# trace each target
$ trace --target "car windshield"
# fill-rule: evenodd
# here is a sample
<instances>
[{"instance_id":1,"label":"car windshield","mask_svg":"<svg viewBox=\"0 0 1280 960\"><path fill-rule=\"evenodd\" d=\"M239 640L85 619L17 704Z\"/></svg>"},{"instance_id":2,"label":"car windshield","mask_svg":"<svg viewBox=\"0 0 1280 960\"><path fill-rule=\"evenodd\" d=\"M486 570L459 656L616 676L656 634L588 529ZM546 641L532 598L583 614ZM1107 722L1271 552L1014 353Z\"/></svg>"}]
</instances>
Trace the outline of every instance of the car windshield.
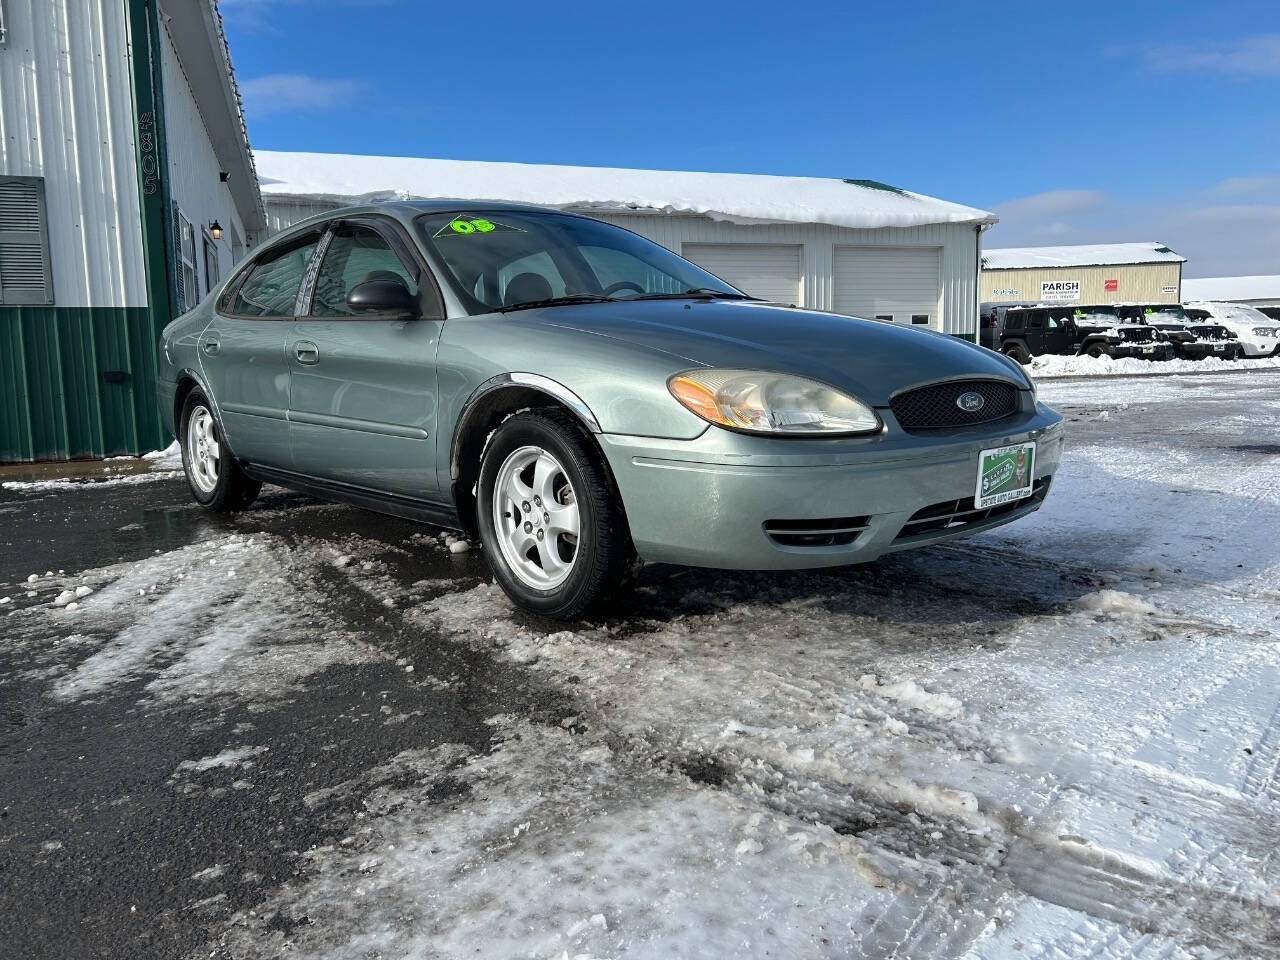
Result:
<instances>
[{"instance_id":1,"label":"car windshield","mask_svg":"<svg viewBox=\"0 0 1280 960\"><path fill-rule=\"evenodd\" d=\"M1253 307L1248 305L1227 303L1217 306L1219 316L1225 319L1231 319L1247 323L1260 323L1270 326L1276 322L1270 317Z\"/></svg>"},{"instance_id":2,"label":"car windshield","mask_svg":"<svg viewBox=\"0 0 1280 960\"><path fill-rule=\"evenodd\" d=\"M433 249L466 296L482 311L516 309L532 305L700 296L748 299L746 295L685 259L636 234L602 222L565 214L494 210L425 214L416 221L423 240Z\"/></svg>"},{"instance_id":3,"label":"car windshield","mask_svg":"<svg viewBox=\"0 0 1280 960\"><path fill-rule=\"evenodd\" d=\"M1180 305L1159 305L1144 308L1143 314L1146 322L1152 324L1158 324L1164 322L1183 322L1186 318L1186 313Z\"/></svg>"},{"instance_id":4,"label":"car windshield","mask_svg":"<svg viewBox=\"0 0 1280 960\"><path fill-rule=\"evenodd\" d=\"M1109 326L1117 324L1119 320L1116 308L1107 306L1089 306L1075 309L1072 314L1072 318L1077 325L1086 326Z\"/></svg>"}]
</instances>

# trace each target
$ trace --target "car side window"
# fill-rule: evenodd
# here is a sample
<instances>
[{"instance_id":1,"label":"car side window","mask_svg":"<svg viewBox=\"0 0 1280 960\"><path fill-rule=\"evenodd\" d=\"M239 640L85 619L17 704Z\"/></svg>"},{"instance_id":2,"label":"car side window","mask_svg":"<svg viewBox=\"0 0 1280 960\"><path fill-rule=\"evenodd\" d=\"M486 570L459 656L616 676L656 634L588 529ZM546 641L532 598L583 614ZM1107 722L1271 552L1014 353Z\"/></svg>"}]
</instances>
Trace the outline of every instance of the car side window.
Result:
<instances>
[{"instance_id":1,"label":"car side window","mask_svg":"<svg viewBox=\"0 0 1280 960\"><path fill-rule=\"evenodd\" d=\"M400 279L412 295L417 295L419 287L414 275L403 263L383 236L370 227L359 224L343 224L336 230L317 275L312 298L311 315L317 317L347 317L354 313L347 304L347 296L354 287L369 280Z\"/></svg>"},{"instance_id":2,"label":"car side window","mask_svg":"<svg viewBox=\"0 0 1280 960\"><path fill-rule=\"evenodd\" d=\"M1015 311L1009 311L1006 315L1006 331L1021 331L1023 328L1023 313Z\"/></svg>"},{"instance_id":3,"label":"car side window","mask_svg":"<svg viewBox=\"0 0 1280 960\"><path fill-rule=\"evenodd\" d=\"M239 285L228 309L229 313L246 317L277 318L294 316L295 303L302 280L319 240L319 233L300 238L295 242L268 251L253 266L247 276Z\"/></svg>"},{"instance_id":4,"label":"car side window","mask_svg":"<svg viewBox=\"0 0 1280 960\"><path fill-rule=\"evenodd\" d=\"M1038 313L1031 313L1028 319L1028 325L1030 329L1040 329L1043 325L1044 318L1042 314Z\"/></svg>"}]
</instances>

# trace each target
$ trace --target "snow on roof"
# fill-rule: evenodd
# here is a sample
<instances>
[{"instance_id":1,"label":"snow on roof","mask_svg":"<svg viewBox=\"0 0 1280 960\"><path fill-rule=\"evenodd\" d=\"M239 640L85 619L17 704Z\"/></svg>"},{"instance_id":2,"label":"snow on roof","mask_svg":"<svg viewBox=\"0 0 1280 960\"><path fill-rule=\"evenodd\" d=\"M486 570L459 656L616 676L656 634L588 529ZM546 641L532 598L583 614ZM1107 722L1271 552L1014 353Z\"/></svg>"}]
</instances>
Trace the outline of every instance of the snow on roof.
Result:
<instances>
[{"instance_id":1,"label":"snow on roof","mask_svg":"<svg viewBox=\"0 0 1280 960\"><path fill-rule=\"evenodd\" d=\"M982 252L983 267L987 269L1004 269L1139 264L1162 262L1186 262L1186 259L1162 243L1154 242L1135 242L1128 243L988 249Z\"/></svg>"},{"instance_id":2,"label":"snow on roof","mask_svg":"<svg viewBox=\"0 0 1280 960\"><path fill-rule=\"evenodd\" d=\"M1182 284L1182 293L1185 300L1225 301L1270 300L1280 301L1280 275L1253 275L1247 276L1183 279Z\"/></svg>"},{"instance_id":3,"label":"snow on roof","mask_svg":"<svg viewBox=\"0 0 1280 960\"><path fill-rule=\"evenodd\" d=\"M262 194L346 202L384 198L427 199L507 200L582 211L641 210L675 214L698 214L738 223L800 222L859 228L906 227L942 223L995 223L995 214L869 181L726 173L689 172L497 162L268 151L255 151Z\"/></svg>"}]
</instances>

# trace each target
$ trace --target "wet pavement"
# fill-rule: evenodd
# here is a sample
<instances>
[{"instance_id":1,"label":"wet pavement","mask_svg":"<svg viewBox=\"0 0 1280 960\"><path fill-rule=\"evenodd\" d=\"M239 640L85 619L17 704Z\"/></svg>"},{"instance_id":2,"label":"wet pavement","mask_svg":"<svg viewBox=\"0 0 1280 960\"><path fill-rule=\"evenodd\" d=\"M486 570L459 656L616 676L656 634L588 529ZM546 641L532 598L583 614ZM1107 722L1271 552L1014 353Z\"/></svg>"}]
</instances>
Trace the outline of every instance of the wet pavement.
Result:
<instances>
[{"instance_id":1,"label":"wet pavement","mask_svg":"<svg viewBox=\"0 0 1280 960\"><path fill-rule=\"evenodd\" d=\"M1280 957L1280 716L1278 375L1063 382L1040 389L1068 415L1068 450L1043 511L1006 528L850 569L760 574L641 567L600 620L564 625L515 612L494 586L481 552L455 553L435 529L269 488L247 512L224 517L199 510L171 462L1 469L0 522L0 960L58 958L578 958L764 957L943 958Z\"/></svg>"},{"instance_id":2,"label":"wet pavement","mask_svg":"<svg viewBox=\"0 0 1280 960\"><path fill-rule=\"evenodd\" d=\"M386 662L329 666L282 699L243 700L232 695L158 704L146 696L144 677L112 688L106 696L68 702L51 700L28 653L0 641L0 957L27 960L46 957L175 958L197 951L216 931L208 922L249 906L297 873L299 852L340 838L356 811L307 804L303 798L362 778L368 769L406 749L459 742L483 754L493 734L485 719L508 710L556 724L567 712L557 696L489 657L400 623L382 604L346 589L340 569L321 569L308 574L308 585L336 600L315 613L314 630L345 629L388 654ZM350 508L325 505L269 487L253 510L227 518L196 509L180 477L106 490L79 486L33 493L0 492L0 594L14 598L0 610L0 635L6 630L5 613L48 602L48 595L26 599L29 574L70 584L81 571L135 562L224 536L276 536L286 545L315 537L334 539L357 533L375 557L380 547L400 553L397 575L411 579L477 580L488 575L482 555L405 550L426 528ZM248 732L271 748L254 758L254 788L196 788L209 774L176 775L184 761L218 754L223 744ZM417 662L451 678L451 685L423 699L402 664ZM74 641L75 633L51 626L49 643ZM435 794L446 805L451 791L446 783ZM375 722L385 716L404 717L396 724Z\"/></svg>"}]
</instances>

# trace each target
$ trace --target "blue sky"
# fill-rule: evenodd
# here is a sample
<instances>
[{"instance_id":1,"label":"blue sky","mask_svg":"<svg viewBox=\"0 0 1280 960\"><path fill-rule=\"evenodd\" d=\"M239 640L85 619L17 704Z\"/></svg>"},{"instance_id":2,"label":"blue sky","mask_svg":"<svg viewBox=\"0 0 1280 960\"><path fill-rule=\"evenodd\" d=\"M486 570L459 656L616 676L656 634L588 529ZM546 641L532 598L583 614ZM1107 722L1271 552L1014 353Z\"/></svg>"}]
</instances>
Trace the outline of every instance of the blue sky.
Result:
<instances>
[{"instance_id":1,"label":"blue sky","mask_svg":"<svg viewBox=\"0 0 1280 960\"><path fill-rule=\"evenodd\" d=\"M220 0L235 65L244 95L251 140L256 148L870 178L997 211L1003 220L985 239L988 246L1159 239L1190 257L1187 276L1280 272L1280 3L1249 3L790 3L425 3L406 0Z\"/></svg>"}]
</instances>

